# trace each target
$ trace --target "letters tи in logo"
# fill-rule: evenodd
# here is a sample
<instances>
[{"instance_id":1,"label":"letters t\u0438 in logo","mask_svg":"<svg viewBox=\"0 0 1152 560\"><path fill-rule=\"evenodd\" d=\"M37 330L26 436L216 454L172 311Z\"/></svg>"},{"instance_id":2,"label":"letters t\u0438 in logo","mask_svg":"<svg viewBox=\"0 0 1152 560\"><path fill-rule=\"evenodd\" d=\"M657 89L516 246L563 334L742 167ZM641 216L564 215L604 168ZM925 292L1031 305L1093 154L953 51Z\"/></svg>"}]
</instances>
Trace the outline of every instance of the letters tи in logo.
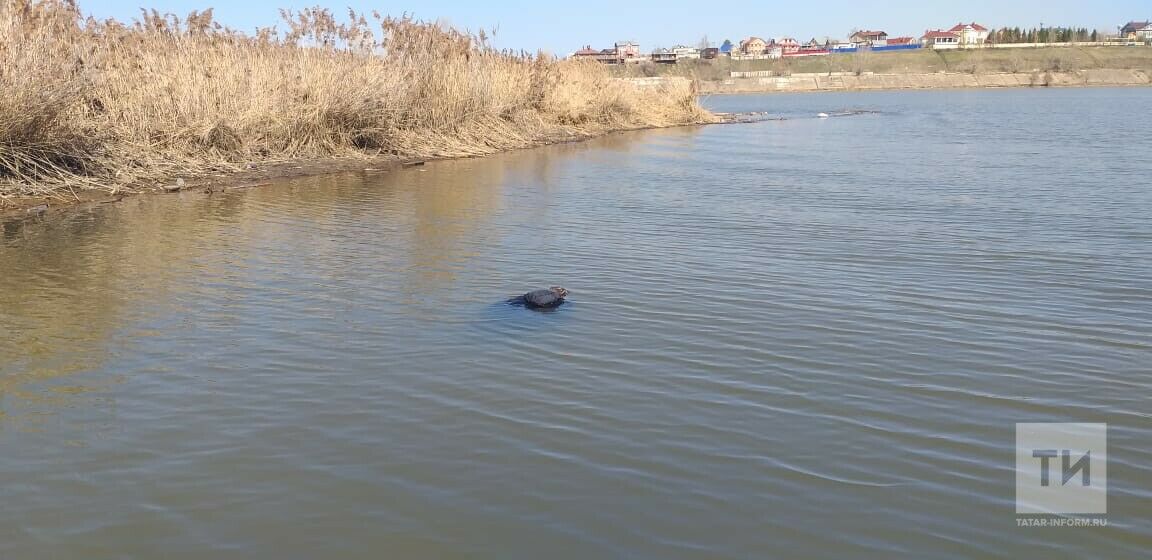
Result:
<instances>
[{"instance_id":1,"label":"letters t\u0438 in logo","mask_svg":"<svg viewBox=\"0 0 1152 560\"><path fill-rule=\"evenodd\" d=\"M1107 423L1017 423L1016 428L1016 514L1105 514L1107 506Z\"/></svg>"}]
</instances>

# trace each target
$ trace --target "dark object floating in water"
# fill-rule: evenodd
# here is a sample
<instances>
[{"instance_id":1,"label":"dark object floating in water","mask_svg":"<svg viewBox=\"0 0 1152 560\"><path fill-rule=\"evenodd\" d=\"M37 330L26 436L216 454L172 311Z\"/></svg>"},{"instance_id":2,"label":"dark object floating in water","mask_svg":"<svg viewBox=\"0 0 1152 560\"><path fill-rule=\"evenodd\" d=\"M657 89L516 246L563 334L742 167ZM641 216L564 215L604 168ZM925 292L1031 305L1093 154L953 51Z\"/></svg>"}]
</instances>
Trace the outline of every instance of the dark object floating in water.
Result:
<instances>
[{"instance_id":1,"label":"dark object floating in water","mask_svg":"<svg viewBox=\"0 0 1152 560\"><path fill-rule=\"evenodd\" d=\"M558 306L563 303L569 291L562 287L554 286L547 289L541 289L532 291L520 296L511 299L507 302L514 305L522 305L529 308L553 308Z\"/></svg>"},{"instance_id":2,"label":"dark object floating in water","mask_svg":"<svg viewBox=\"0 0 1152 560\"><path fill-rule=\"evenodd\" d=\"M403 168L404 167L412 167L423 166L425 165L425 161L409 161L411 162L406 162L402 163Z\"/></svg>"}]
</instances>

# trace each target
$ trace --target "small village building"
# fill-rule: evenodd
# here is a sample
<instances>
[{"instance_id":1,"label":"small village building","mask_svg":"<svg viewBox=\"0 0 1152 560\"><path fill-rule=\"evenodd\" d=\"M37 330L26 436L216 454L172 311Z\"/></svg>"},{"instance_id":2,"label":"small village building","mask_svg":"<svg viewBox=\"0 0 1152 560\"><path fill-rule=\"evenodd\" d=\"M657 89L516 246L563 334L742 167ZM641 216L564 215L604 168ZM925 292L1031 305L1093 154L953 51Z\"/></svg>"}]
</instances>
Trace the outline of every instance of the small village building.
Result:
<instances>
[{"instance_id":1,"label":"small village building","mask_svg":"<svg viewBox=\"0 0 1152 560\"><path fill-rule=\"evenodd\" d=\"M792 54L796 56L810 56L831 54L828 46L813 38L813 39L803 44L797 52Z\"/></svg>"},{"instance_id":2,"label":"small village building","mask_svg":"<svg viewBox=\"0 0 1152 560\"><path fill-rule=\"evenodd\" d=\"M607 64L621 64L627 62L638 62L645 58L640 55L638 44L633 42L617 42L613 48L609 49L595 50L589 44L572 54L572 58L591 59Z\"/></svg>"},{"instance_id":3,"label":"small village building","mask_svg":"<svg viewBox=\"0 0 1152 560\"><path fill-rule=\"evenodd\" d=\"M739 47L740 52L746 55L752 55L765 54L768 44L765 40L758 37L750 37L741 41Z\"/></svg>"},{"instance_id":4,"label":"small village building","mask_svg":"<svg viewBox=\"0 0 1152 560\"><path fill-rule=\"evenodd\" d=\"M1122 32L1121 37L1130 41L1152 41L1152 22L1130 22L1126 28L1132 28L1127 32Z\"/></svg>"},{"instance_id":5,"label":"small village building","mask_svg":"<svg viewBox=\"0 0 1152 560\"><path fill-rule=\"evenodd\" d=\"M883 45L887 41L888 35L885 31L880 31L864 30L853 33L849 38L849 42L858 45Z\"/></svg>"},{"instance_id":6,"label":"small village building","mask_svg":"<svg viewBox=\"0 0 1152 560\"><path fill-rule=\"evenodd\" d=\"M892 37L888 38L886 44L889 45L909 45L916 44L917 40L913 37L909 36L905 36L901 37Z\"/></svg>"},{"instance_id":7,"label":"small village building","mask_svg":"<svg viewBox=\"0 0 1152 560\"><path fill-rule=\"evenodd\" d=\"M707 60L712 60L718 58L720 53L720 49L715 47L709 47L700 50L700 58Z\"/></svg>"},{"instance_id":8,"label":"small village building","mask_svg":"<svg viewBox=\"0 0 1152 560\"><path fill-rule=\"evenodd\" d=\"M624 61L631 59L637 59L641 57L640 48L638 43L630 41L621 41L616 43L615 44L615 50L618 57Z\"/></svg>"},{"instance_id":9,"label":"small village building","mask_svg":"<svg viewBox=\"0 0 1152 560\"><path fill-rule=\"evenodd\" d=\"M796 39L789 37L784 37L774 40L773 46L779 47L783 53L790 53L800 51L801 44Z\"/></svg>"},{"instance_id":10,"label":"small village building","mask_svg":"<svg viewBox=\"0 0 1152 560\"><path fill-rule=\"evenodd\" d=\"M960 23L947 31L957 35L959 45L980 45L986 42L989 35L989 29L974 22L966 24Z\"/></svg>"},{"instance_id":11,"label":"small village building","mask_svg":"<svg viewBox=\"0 0 1152 560\"><path fill-rule=\"evenodd\" d=\"M602 49L599 54L595 59L603 63L612 64L619 64L623 63L623 59L618 54L615 48L610 49Z\"/></svg>"},{"instance_id":12,"label":"small village building","mask_svg":"<svg viewBox=\"0 0 1152 560\"><path fill-rule=\"evenodd\" d=\"M660 64L675 64L677 61L677 57L675 53L668 49L661 48L652 52L651 57L652 62Z\"/></svg>"},{"instance_id":13,"label":"small village building","mask_svg":"<svg viewBox=\"0 0 1152 560\"><path fill-rule=\"evenodd\" d=\"M585 59L598 57L602 51L596 49L592 49L590 45L586 45L585 47L573 53L572 57L575 58L585 58Z\"/></svg>"},{"instance_id":14,"label":"small village building","mask_svg":"<svg viewBox=\"0 0 1152 560\"><path fill-rule=\"evenodd\" d=\"M678 60L685 59L701 59L701 54L700 49L693 47L681 46L677 46L672 49L672 51L676 56Z\"/></svg>"},{"instance_id":15,"label":"small village building","mask_svg":"<svg viewBox=\"0 0 1152 560\"><path fill-rule=\"evenodd\" d=\"M1148 21L1130 21L1120 29L1120 34L1121 38L1131 40L1148 39L1152 39L1152 30L1149 29L1152 23ZM1146 34L1141 36L1142 31Z\"/></svg>"},{"instance_id":16,"label":"small village building","mask_svg":"<svg viewBox=\"0 0 1152 560\"><path fill-rule=\"evenodd\" d=\"M845 42L842 40L836 40L829 43L828 49L833 52L841 52L845 51L850 52L857 50L857 46L851 43Z\"/></svg>"},{"instance_id":17,"label":"small village building","mask_svg":"<svg viewBox=\"0 0 1152 560\"><path fill-rule=\"evenodd\" d=\"M937 30L929 30L921 38L921 45L927 48L940 49L954 49L959 48L959 36L949 31Z\"/></svg>"}]
</instances>

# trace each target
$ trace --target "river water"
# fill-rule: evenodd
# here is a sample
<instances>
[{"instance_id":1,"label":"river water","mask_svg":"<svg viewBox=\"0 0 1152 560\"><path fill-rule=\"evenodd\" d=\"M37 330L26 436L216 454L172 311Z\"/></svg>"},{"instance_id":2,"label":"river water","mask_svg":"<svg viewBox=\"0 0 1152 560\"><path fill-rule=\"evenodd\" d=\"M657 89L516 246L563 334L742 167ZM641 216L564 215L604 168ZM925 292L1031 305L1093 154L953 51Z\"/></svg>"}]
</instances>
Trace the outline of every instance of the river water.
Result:
<instances>
[{"instance_id":1,"label":"river water","mask_svg":"<svg viewBox=\"0 0 1152 560\"><path fill-rule=\"evenodd\" d=\"M786 120L621 134L599 140L402 170L294 180L248 191L147 197L3 226L0 261L0 558L469 558L1141 558L1152 545L1152 141L1140 122L1152 109L1152 88L742 96L706 99L718 111L768 111ZM1107 527L1020 528L1015 510L1014 447L1016 422L1108 422ZM550 314L504 305L508 296L555 283L572 291L568 303ZM817 120L816 113L856 109L878 112Z\"/></svg>"}]
</instances>

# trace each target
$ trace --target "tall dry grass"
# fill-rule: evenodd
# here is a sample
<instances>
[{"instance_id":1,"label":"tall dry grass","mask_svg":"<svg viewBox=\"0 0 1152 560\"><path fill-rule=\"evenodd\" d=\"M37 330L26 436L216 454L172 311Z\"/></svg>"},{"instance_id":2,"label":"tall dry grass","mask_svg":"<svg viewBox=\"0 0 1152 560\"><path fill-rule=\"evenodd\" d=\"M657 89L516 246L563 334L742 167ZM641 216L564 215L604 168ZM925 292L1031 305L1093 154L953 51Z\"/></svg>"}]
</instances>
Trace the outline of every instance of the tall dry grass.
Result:
<instances>
[{"instance_id":1,"label":"tall dry grass","mask_svg":"<svg viewBox=\"0 0 1152 560\"><path fill-rule=\"evenodd\" d=\"M84 18L74 0L0 0L0 196L59 194L69 188L115 190L148 184L163 177L238 166L250 162L383 153L406 157L445 157L478 155L543 143L559 137L597 134L613 130L703 122L712 117L698 106L690 82L644 87L616 79L596 62L560 61L542 54L513 53L494 49L485 37L411 19L351 12L343 19L324 9L282 12L285 30L263 29L250 36L218 25L209 10L182 17L146 12L133 24Z\"/></svg>"}]
</instances>

